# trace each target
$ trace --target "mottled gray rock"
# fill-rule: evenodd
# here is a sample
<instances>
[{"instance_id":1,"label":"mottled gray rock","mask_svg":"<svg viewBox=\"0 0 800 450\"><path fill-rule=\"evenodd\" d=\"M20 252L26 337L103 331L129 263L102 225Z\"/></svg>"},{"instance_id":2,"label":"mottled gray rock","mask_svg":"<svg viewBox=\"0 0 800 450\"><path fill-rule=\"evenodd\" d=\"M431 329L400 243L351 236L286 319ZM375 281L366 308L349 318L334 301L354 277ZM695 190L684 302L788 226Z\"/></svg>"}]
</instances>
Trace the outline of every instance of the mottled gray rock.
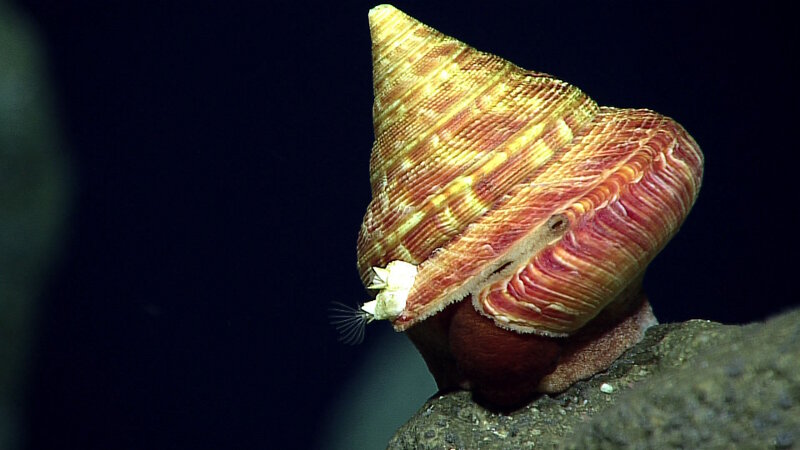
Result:
<instances>
[{"instance_id":1,"label":"mottled gray rock","mask_svg":"<svg viewBox=\"0 0 800 450\"><path fill-rule=\"evenodd\" d=\"M617 360L608 371L575 385L558 396L543 396L509 415L491 412L473 402L468 392L456 392L432 398L399 430L389 444L390 449L429 449L462 448L466 449L551 448L800 448L800 310L794 310L763 323L740 326L730 326L699 320L650 328L644 340Z\"/></svg>"}]
</instances>

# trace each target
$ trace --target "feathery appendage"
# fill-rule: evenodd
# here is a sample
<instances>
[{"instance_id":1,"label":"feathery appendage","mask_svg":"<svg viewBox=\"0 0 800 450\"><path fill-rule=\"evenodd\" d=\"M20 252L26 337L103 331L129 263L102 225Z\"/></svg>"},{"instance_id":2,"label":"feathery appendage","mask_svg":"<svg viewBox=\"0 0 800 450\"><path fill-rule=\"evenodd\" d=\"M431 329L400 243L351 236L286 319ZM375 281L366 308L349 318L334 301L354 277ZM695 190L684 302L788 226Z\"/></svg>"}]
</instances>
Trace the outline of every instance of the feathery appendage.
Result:
<instances>
[{"instance_id":1,"label":"feathery appendage","mask_svg":"<svg viewBox=\"0 0 800 450\"><path fill-rule=\"evenodd\" d=\"M340 302L332 302L329 312L329 318L331 323L336 329L339 334L338 340L348 345L356 345L364 341L365 326L373 320L373 316L358 306L353 307Z\"/></svg>"}]
</instances>

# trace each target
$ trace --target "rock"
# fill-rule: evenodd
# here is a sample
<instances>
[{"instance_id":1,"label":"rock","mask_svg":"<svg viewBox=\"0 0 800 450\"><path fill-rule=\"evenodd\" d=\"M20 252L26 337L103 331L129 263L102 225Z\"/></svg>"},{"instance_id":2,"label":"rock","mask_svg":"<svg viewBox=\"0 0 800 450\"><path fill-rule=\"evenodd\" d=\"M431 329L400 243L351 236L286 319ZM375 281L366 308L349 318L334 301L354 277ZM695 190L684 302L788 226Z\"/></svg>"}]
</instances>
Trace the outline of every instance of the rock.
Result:
<instances>
[{"instance_id":1,"label":"rock","mask_svg":"<svg viewBox=\"0 0 800 450\"><path fill-rule=\"evenodd\" d=\"M469 392L455 392L433 397L398 431L389 443L389 449L480 448L484 449L569 448L617 448L622 446L640 448L800 448L800 308L776 317L764 323L736 326L698 320L652 327L641 342L624 354L605 372L576 384L560 395L539 397L523 408L508 414L491 412L473 402Z\"/></svg>"}]
</instances>

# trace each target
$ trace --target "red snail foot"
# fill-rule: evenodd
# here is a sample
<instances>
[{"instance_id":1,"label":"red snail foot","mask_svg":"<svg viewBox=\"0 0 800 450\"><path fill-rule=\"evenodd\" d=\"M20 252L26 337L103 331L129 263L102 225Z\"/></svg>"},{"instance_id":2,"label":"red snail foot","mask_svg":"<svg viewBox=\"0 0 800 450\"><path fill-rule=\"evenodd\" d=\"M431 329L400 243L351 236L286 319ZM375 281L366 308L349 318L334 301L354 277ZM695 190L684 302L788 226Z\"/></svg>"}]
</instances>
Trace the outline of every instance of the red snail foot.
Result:
<instances>
[{"instance_id":1,"label":"red snail foot","mask_svg":"<svg viewBox=\"0 0 800 450\"><path fill-rule=\"evenodd\" d=\"M630 302L631 307L622 314L599 323L593 323L568 338L563 339L562 352L557 366L553 372L542 378L537 388L537 392L548 393L562 392L577 381L588 378L597 373L607 369L614 361L643 338L647 328L658 323L653 313L649 302L642 292Z\"/></svg>"},{"instance_id":2,"label":"red snail foot","mask_svg":"<svg viewBox=\"0 0 800 450\"><path fill-rule=\"evenodd\" d=\"M562 392L574 383L607 369L621 354L641 340L647 328L657 323L646 297L641 291L640 276L605 310L589 324L574 335L567 337L549 337L506 330L499 327L490 319L479 314L467 299L450 306L440 313L409 329L407 333L423 356L441 391L464 389L472 391L478 401L487 406L507 409L524 404L537 394Z\"/></svg>"},{"instance_id":3,"label":"red snail foot","mask_svg":"<svg viewBox=\"0 0 800 450\"><path fill-rule=\"evenodd\" d=\"M510 407L525 401L536 393L540 380L555 369L562 349L559 340L533 334L524 334L500 328L490 319L479 314L469 301L462 301L458 305L450 325L449 333L450 349L456 361L456 366L466 382L464 387L472 390L478 400L498 407Z\"/></svg>"}]
</instances>

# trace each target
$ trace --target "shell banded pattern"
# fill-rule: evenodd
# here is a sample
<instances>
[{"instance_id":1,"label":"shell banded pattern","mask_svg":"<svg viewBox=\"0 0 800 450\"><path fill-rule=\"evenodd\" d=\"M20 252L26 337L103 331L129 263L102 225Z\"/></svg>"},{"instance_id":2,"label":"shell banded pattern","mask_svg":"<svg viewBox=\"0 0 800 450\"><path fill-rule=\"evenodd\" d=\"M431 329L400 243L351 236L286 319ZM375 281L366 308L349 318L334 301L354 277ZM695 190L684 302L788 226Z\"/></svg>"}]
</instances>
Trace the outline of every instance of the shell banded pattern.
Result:
<instances>
[{"instance_id":1,"label":"shell banded pattern","mask_svg":"<svg viewBox=\"0 0 800 450\"><path fill-rule=\"evenodd\" d=\"M398 259L418 265L418 272L404 311L392 323L401 331L470 294L477 309L505 328L548 335L569 335L591 319L635 278L674 234L690 210L699 190L702 174L702 154L693 139L674 121L651 111L600 107L578 89L549 75L524 70L500 58L476 50L430 28L390 6L383 5L370 10L375 90L374 116L375 141L370 162L372 197L358 239L358 266L365 284L370 280L370 269Z\"/></svg>"}]
</instances>

